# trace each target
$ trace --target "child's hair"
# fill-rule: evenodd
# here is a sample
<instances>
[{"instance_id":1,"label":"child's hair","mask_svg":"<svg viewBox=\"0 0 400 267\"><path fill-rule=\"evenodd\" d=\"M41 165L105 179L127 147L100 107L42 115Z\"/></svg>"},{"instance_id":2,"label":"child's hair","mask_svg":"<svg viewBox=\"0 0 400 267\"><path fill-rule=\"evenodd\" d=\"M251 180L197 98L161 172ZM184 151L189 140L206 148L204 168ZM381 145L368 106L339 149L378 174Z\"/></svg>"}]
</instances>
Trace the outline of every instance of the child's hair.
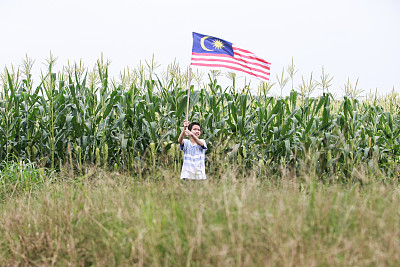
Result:
<instances>
[{"instance_id":1,"label":"child's hair","mask_svg":"<svg viewBox=\"0 0 400 267\"><path fill-rule=\"evenodd\" d=\"M197 122L193 122L189 124L188 129L190 131L191 131L193 126L195 125L199 125L197 126L201 127L199 123Z\"/></svg>"}]
</instances>

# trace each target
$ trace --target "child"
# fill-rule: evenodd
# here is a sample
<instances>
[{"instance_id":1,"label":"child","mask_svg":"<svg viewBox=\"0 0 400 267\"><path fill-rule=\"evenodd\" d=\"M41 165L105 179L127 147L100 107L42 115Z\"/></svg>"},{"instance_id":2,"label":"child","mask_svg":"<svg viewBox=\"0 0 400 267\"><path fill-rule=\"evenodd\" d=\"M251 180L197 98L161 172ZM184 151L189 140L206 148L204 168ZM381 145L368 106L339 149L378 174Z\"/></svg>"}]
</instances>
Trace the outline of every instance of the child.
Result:
<instances>
[{"instance_id":1,"label":"child","mask_svg":"<svg viewBox=\"0 0 400 267\"><path fill-rule=\"evenodd\" d=\"M201 128L199 123L195 122L189 124L189 121L185 120L184 123L184 128L179 137L178 141L180 144L180 150L184 152L184 158L181 175L181 179L186 180L206 180L205 169L205 151L207 147L204 139L199 139L201 132ZM191 140L184 139L184 135L189 136Z\"/></svg>"}]
</instances>

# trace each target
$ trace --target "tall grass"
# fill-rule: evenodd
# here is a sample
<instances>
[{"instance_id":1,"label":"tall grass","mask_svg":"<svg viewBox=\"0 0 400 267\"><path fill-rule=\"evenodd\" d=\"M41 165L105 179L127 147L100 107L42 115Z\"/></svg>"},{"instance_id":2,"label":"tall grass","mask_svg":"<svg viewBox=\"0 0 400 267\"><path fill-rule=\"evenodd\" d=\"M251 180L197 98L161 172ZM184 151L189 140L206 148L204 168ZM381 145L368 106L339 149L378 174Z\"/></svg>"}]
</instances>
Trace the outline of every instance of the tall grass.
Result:
<instances>
[{"instance_id":1,"label":"tall grass","mask_svg":"<svg viewBox=\"0 0 400 267\"><path fill-rule=\"evenodd\" d=\"M302 182L289 173L280 175L280 179L270 179L270 173L260 179L256 172L247 173L246 180L235 170L209 174L209 181L196 183L182 183L177 180L178 173L172 169L162 171L162 179L157 181L148 173L140 180L95 169L75 182L69 179L56 183L46 183L42 190L38 190L10 199L0 207L0 263L10 266L17 265L42 266L52 265L71 266L278 266L397 266L400 262L400 216L399 212L400 198L398 185L378 182L372 176L369 184L326 185L318 181L312 172L307 175L309 182Z\"/></svg>"},{"instance_id":2,"label":"tall grass","mask_svg":"<svg viewBox=\"0 0 400 267\"><path fill-rule=\"evenodd\" d=\"M45 183L52 182L56 180L54 173L48 170L42 168L38 168L35 164L30 162L16 161L10 161L0 164L0 201L2 202L6 200L22 193L28 193L36 190L42 187Z\"/></svg>"}]
</instances>

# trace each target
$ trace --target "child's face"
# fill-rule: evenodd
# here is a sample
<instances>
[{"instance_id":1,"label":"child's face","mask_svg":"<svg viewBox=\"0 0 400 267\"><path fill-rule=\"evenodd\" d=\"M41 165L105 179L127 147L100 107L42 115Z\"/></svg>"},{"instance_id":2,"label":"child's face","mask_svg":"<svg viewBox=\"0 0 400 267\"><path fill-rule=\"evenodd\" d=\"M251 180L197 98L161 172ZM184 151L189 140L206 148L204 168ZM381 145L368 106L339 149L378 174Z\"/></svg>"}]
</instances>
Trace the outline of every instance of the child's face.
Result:
<instances>
[{"instance_id":1,"label":"child's face","mask_svg":"<svg viewBox=\"0 0 400 267\"><path fill-rule=\"evenodd\" d=\"M199 137L201 133L201 129L199 125L193 125L191 131L197 138Z\"/></svg>"}]
</instances>

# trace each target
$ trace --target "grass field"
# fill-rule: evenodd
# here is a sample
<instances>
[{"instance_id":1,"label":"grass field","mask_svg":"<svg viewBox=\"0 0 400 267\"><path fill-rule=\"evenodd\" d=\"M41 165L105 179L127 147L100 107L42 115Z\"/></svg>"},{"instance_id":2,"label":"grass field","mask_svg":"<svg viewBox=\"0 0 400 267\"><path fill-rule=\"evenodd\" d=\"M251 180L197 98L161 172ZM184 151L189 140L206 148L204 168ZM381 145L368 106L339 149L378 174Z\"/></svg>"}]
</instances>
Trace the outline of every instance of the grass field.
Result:
<instances>
[{"instance_id":1,"label":"grass field","mask_svg":"<svg viewBox=\"0 0 400 267\"><path fill-rule=\"evenodd\" d=\"M295 177L293 173L266 174L262 176L254 171L247 172L244 180L242 174L234 170L209 174L209 181L181 183L178 179L180 173L171 169L165 170L157 169L157 180L150 172L141 178L104 171L94 167L85 176L72 178L38 171L43 179L29 186L4 193L0 211L0 263L9 266L92 266L310 266L397 266L400 262L400 211L400 188L398 184L370 179L368 183L325 184L313 178L312 174Z\"/></svg>"}]
</instances>

